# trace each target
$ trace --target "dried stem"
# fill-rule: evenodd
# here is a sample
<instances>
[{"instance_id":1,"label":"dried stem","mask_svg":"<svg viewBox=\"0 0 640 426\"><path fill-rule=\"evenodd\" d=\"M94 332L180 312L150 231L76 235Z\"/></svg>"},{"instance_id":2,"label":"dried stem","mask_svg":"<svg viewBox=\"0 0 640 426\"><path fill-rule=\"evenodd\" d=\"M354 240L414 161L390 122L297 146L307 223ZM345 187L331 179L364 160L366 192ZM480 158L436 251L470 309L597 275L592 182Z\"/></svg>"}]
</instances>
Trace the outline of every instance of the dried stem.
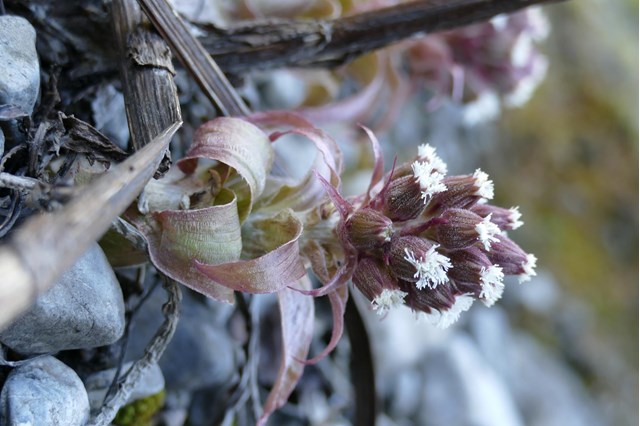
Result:
<instances>
[{"instance_id":1,"label":"dried stem","mask_svg":"<svg viewBox=\"0 0 640 426\"><path fill-rule=\"evenodd\" d=\"M208 26L201 27L207 34L201 42L223 70L229 73L242 74L259 69L268 69L291 66L318 67L336 66L348 62L361 55L414 36L447 30L487 20L501 13L511 13L532 5L553 2L562 0L420 0L328 21L297 21L275 20L245 24L224 29Z\"/></svg>"},{"instance_id":2,"label":"dried stem","mask_svg":"<svg viewBox=\"0 0 640 426\"><path fill-rule=\"evenodd\" d=\"M165 276L165 281L164 288L168 294L168 301L163 305L164 321L147 347L143 356L134 363L125 375L123 380L119 385L116 393L105 402L100 412L87 423L88 426L104 426L109 425L116 415L119 409L125 405L135 386L143 375L155 364L157 363L171 340L177 326L179 315L179 307L182 296L181 290L179 284Z\"/></svg>"},{"instance_id":3,"label":"dried stem","mask_svg":"<svg viewBox=\"0 0 640 426\"><path fill-rule=\"evenodd\" d=\"M138 150L170 124L182 120L177 89L173 80L174 72L170 49L159 35L145 27L142 13L135 0L113 0L112 5L112 14L116 40L120 54L120 71L133 150ZM162 172L167 170L169 162L168 156L163 162Z\"/></svg>"},{"instance_id":4,"label":"dried stem","mask_svg":"<svg viewBox=\"0 0 640 426\"><path fill-rule=\"evenodd\" d=\"M0 187L9 188L25 192L29 192L42 183L36 179L28 177L22 176L16 176L10 173L0 172Z\"/></svg>"},{"instance_id":5,"label":"dried stem","mask_svg":"<svg viewBox=\"0 0 640 426\"><path fill-rule=\"evenodd\" d=\"M239 116L248 114L249 110L215 62L208 54L202 45L191 33L184 22L166 0L137 0L157 29L171 46L174 52L191 74L205 94L214 104L218 106L224 115L228 116L232 115Z\"/></svg>"}]
</instances>

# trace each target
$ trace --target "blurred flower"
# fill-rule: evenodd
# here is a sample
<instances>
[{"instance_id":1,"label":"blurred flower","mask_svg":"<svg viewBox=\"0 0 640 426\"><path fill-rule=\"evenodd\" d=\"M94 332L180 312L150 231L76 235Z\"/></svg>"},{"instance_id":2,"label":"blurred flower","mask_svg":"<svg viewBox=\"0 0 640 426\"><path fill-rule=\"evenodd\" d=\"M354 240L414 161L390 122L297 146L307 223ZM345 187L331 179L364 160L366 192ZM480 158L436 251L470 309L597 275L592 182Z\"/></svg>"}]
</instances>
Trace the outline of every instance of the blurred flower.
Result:
<instances>
[{"instance_id":1,"label":"blurred flower","mask_svg":"<svg viewBox=\"0 0 640 426\"><path fill-rule=\"evenodd\" d=\"M496 118L503 106L508 108L519 107L525 104L546 76L548 62L537 46L548 37L550 29L549 23L539 7L532 7L510 15L498 15L489 21L411 39L363 57L347 65L339 72L326 72L320 84L317 75L307 71L296 71L296 75L305 81L310 94L319 85L326 87L322 92L328 95L320 102L306 102L299 106L299 112L314 121L366 121L375 128L384 128L392 123L407 99L425 88L432 95L426 107L431 110L450 100L462 106L462 122L470 126ZM352 13L396 5L402 1L355 1L355 8L342 10L343 14ZM342 82L345 90L335 90ZM350 93L347 97L337 98L342 93ZM447 172L435 167L436 172ZM418 159L423 162L422 153ZM353 86L360 88L354 92Z\"/></svg>"}]
</instances>

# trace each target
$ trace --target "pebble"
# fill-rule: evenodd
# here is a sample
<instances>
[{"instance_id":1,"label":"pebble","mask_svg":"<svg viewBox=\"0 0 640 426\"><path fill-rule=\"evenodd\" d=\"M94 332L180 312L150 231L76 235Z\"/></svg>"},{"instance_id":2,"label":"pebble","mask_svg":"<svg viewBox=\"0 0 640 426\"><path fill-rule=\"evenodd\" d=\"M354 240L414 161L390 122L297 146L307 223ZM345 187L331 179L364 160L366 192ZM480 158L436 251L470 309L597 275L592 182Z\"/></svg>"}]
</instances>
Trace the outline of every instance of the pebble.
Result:
<instances>
[{"instance_id":1,"label":"pebble","mask_svg":"<svg viewBox=\"0 0 640 426\"><path fill-rule=\"evenodd\" d=\"M36 36L35 30L27 20L21 17L5 15L0 17L0 61L2 68L0 75L0 104L12 104L31 115L38 96L40 83L39 64L35 46Z\"/></svg>"},{"instance_id":2,"label":"pebble","mask_svg":"<svg viewBox=\"0 0 640 426\"><path fill-rule=\"evenodd\" d=\"M84 425L89 417L89 404L87 394L81 380L73 370L52 356L38 357L32 361L13 370L9 375L0 395L0 424L6 426L25 426L29 425L66 426Z\"/></svg>"},{"instance_id":3,"label":"pebble","mask_svg":"<svg viewBox=\"0 0 640 426\"><path fill-rule=\"evenodd\" d=\"M125 324L123 295L119 284L103 252L97 244L93 244L90 248L60 279L50 290L39 296L34 306L6 329L0 332L0 341L15 351L22 354L54 353L63 350L90 348L111 344L118 340L123 334Z\"/></svg>"}]
</instances>

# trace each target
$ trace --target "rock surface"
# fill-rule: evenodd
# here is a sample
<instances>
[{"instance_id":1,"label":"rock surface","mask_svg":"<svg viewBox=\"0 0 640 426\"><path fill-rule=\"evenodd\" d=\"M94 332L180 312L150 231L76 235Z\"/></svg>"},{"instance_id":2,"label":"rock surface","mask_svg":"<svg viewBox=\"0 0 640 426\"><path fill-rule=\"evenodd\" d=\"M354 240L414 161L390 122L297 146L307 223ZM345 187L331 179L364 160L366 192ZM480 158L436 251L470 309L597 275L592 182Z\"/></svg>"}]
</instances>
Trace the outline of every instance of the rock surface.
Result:
<instances>
[{"instance_id":1,"label":"rock surface","mask_svg":"<svg viewBox=\"0 0 640 426\"><path fill-rule=\"evenodd\" d=\"M52 356L45 356L34 360L12 371L9 375L0 395L0 424L7 426L44 425L51 426L67 426L84 425L89 418L89 404L87 394L81 380L73 370Z\"/></svg>"},{"instance_id":2,"label":"rock surface","mask_svg":"<svg viewBox=\"0 0 640 426\"><path fill-rule=\"evenodd\" d=\"M15 351L22 354L51 353L63 350L97 347L113 343L122 336L125 324L123 295L119 284L104 254L98 245L94 244L61 278L50 290L40 296L33 307L29 311L0 333L0 341Z\"/></svg>"},{"instance_id":3,"label":"rock surface","mask_svg":"<svg viewBox=\"0 0 640 426\"><path fill-rule=\"evenodd\" d=\"M31 114L38 96L40 79L38 58L35 47L36 33L34 29L28 21L21 17L5 15L0 17L0 61L2 68L0 75L0 104L13 104L25 112Z\"/></svg>"},{"instance_id":4,"label":"rock surface","mask_svg":"<svg viewBox=\"0 0 640 426\"><path fill-rule=\"evenodd\" d=\"M97 410L101 407L108 389L113 379L116 369L113 368L92 374L84 380L85 387L88 393L91 410ZM151 368L143 375L136 385L127 401L127 404L140 399L154 395L162 391L165 385L164 378L161 369L157 364L153 364ZM123 374L131 367L132 362L125 364L122 369L121 374Z\"/></svg>"},{"instance_id":5,"label":"rock surface","mask_svg":"<svg viewBox=\"0 0 640 426\"><path fill-rule=\"evenodd\" d=\"M523 425L519 412L504 382L491 367L478 350L471 338L463 333L452 335L451 340L427 353L423 366L423 375L425 383L420 417L423 425L439 425L514 426Z\"/></svg>"},{"instance_id":6,"label":"rock surface","mask_svg":"<svg viewBox=\"0 0 640 426\"><path fill-rule=\"evenodd\" d=\"M180 320L173 338L159 362L165 379L167 390L195 390L224 383L230 379L235 369L235 347L226 327L215 320L216 313L213 307L208 307L198 301L186 291L183 297ZM162 321L161 306L166 301L164 292L160 289L156 289L134 318L126 360L135 360L141 356L147 343L155 333ZM228 307L217 304L222 310Z\"/></svg>"},{"instance_id":7,"label":"rock surface","mask_svg":"<svg viewBox=\"0 0 640 426\"><path fill-rule=\"evenodd\" d=\"M115 89L114 85L106 84L99 87L96 93L95 98L91 103L92 114L95 122L95 127L114 142L121 148L126 150L129 138L129 132L123 94Z\"/></svg>"}]
</instances>

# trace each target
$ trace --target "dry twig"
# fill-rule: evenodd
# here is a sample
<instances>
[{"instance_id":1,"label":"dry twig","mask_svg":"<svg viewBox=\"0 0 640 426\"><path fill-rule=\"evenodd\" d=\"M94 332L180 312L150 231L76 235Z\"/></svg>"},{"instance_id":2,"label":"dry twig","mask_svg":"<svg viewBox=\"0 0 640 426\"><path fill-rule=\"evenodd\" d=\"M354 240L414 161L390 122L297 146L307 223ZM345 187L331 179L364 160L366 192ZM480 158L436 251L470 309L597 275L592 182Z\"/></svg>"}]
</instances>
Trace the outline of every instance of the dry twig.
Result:
<instances>
[{"instance_id":1,"label":"dry twig","mask_svg":"<svg viewBox=\"0 0 640 426\"><path fill-rule=\"evenodd\" d=\"M160 32L203 91L212 102L219 107L223 114L227 116L233 115L238 116L247 115L250 111L224 75L216 63L208 54L202 45L189 31L185 23L166 0L138 0L143 9Z\"/></svg>"},{"instance_id":2,"label":"dry twig","mask_svg":"<svg viewBox=\"0 0 640 426\"><path fill-rule=\"evenodd\" d=\"M346 63L361 55L414 36L452 29L487 20L501 13L511 13L532 5L553 2L562 0L420 0L328 21L298 21L272 20L232 26L224 29L211 26L200 27L208 34L201 42L223 70L228 73L241 74L260 69L270 69L290 66L307 67L332 67Z\"/></svg>"}]
</instances>

